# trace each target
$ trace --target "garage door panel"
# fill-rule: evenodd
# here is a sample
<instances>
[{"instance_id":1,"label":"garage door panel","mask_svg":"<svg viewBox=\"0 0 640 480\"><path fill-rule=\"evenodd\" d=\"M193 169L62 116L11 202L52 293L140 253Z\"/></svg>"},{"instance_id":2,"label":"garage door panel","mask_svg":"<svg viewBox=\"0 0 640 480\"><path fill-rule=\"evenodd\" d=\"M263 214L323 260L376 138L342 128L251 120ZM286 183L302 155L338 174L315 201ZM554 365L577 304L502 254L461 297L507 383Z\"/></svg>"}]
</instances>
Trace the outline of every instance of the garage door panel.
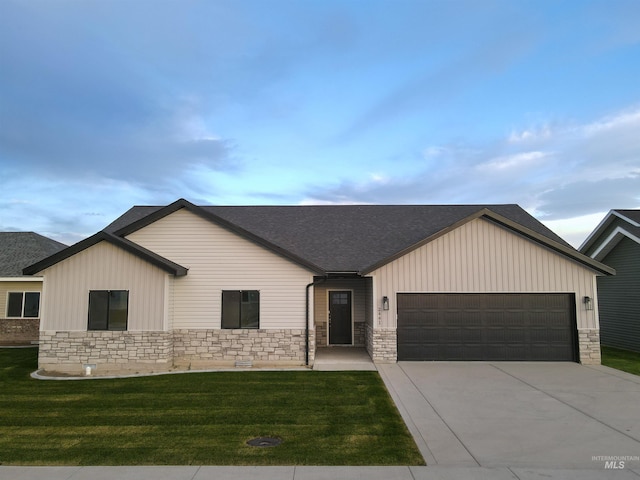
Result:
<instances>
[{"instance_id":1,"label":"garage door panel","mask_svg":"<svg viewBox=\"0 0 640 480\"><path fill-rule=\"evenodd\" d=\"M527 360L576 361L574 294L398 294L398 360Z\"/></svg>"}]
</instances>

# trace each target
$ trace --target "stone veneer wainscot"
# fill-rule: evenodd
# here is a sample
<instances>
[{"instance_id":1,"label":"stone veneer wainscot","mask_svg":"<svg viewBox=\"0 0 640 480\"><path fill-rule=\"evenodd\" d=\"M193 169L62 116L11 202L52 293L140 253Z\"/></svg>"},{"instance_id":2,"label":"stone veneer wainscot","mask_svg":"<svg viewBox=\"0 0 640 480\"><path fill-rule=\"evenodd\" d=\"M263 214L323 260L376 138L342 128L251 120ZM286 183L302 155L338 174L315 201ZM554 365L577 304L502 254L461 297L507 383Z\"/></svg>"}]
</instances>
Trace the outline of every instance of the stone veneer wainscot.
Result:
<instances>
[{"instance_id":1,"label":"stone veneer wainscot","mask_svg":"<svg viewBox=\"0 0 640 480\"><path fill-rule=\"evenodd\" d=\"M139 332L125 331L41 331L40 335L39 358L39 368L48 371L82 374L84 365L95 365L97 373L105 373L162 371L170 368L172 364L173 340L171 332L159 331Z\"/></svg>"},{"instance_id":2,"label":"stone veneer wainscot","mask_svg":"<svg viewBox=\"0 0 640 480\"><path fill-rule=\"evenodd\" d=\"M173 368L202 368L220 366L233 366L237 362L251 362L253 366L305 365L305 333L304 329L255 330L251 329L229 330L187 330L141 332L121 331L44 331L40 333L39 368L46 371L75 374L84 374L84 365L94 365L96 374L131 372L167 371ZM315 347L315 336L312 328L309 333L309 363L313 364Z\"/></svg>"},{"instance_id":3,"label":"stone veneer wainscot","mask_svg":"<svg viewBox=\"0 0 640 480\"><path fill-rule=\"evenodd\" d=\"M174 330L174 362L177 367L202 367L208 364L215 365L228 365L232 366L237 362L245 362L250 361L254 366L269 365L305 365L305 329L235 329L231 330L209 329L205 330L197 329ZM315 345L314 329L309 330L309 363L313 364Z\"/></svg>"}]
</instances>

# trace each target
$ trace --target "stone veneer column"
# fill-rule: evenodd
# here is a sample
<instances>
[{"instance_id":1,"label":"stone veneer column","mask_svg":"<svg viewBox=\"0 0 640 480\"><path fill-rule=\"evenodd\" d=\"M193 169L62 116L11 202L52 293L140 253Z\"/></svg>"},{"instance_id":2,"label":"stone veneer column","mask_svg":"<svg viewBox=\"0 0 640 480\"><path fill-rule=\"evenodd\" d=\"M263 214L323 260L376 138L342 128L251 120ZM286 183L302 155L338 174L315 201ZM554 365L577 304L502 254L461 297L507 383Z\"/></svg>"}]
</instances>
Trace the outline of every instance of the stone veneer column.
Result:
<instances>
[{"instance_id":1,"label":"stone veneer column","mask_svg":"<svg viewBox=\"0 0 640 480\"><path fill-rule=\"evenodd\" d=\"M367 324L366 327L366 341L367 349L374 363L395 363L397 360L397 333L396 329L376 329Z\"/></svg>"},{"instance_id":2,"label":"stone veneer column","mask_svg":"<svg viewBox=\"0 0 640 480\"><path fill-rule=\"evenodd\" d=\"M355 322L353 326L354 326L354 330L353 334L354 340L354 346L361 347L366 345L366 322Z\"/></svg>"},{"instance_id":3,"label":"stone veneer column","mask_svg":"<svg viewBox=\"0 0 640 480\"><path fill-rule=\"evenodd\" d=\"M601 360L600 337L598 329L578 329L579 357L581 364L588 365L597 365L601 364Z\"/></svg>"},{"instance_id":4,"label":"stone veneer column","mask_svg":"<svg viewBox=\"0 0 640 480\"><path fill-rule=\"evenodd\" d=\"M314 328L310 328L309 331L309 366L313 366L315 359L315 354L317 346L316 345L316 333Z\"/></svg>"}]
</instances>

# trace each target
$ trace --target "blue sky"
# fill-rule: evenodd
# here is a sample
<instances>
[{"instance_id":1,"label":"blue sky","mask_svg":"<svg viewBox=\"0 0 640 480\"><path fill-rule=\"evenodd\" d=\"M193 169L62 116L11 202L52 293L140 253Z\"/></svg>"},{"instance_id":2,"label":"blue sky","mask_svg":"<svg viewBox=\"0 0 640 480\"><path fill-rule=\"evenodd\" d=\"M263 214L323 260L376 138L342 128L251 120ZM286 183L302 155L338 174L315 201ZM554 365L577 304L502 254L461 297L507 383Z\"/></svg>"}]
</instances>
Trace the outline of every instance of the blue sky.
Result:
<instances>
[{"instance_id":1,"label":"blue sky","mask_svg":"<svg viewBox=\"0 0 640 480\"><path fill-rule=\"evenodd\" d=\"M69 244L95 233L134 204L164 205L182 197L195 203L228 205L358 203L393 204L517 203L577 247L610 208L640 208L640 3L636 0L573 1L539 0L207 0L0 0L0 230L35 231Z\"/></svg>"}]
</instances>

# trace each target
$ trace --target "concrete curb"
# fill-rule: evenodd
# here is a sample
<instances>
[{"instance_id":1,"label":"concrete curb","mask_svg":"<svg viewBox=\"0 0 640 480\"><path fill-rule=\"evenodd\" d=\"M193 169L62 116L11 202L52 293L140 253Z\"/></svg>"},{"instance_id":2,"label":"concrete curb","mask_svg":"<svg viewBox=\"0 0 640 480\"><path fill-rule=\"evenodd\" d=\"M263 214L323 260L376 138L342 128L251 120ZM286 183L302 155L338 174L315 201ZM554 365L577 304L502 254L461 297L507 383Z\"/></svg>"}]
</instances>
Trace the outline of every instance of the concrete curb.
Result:
<instances>
[{"instance_id":1,"label":"concrete curb","mask_svg":"<svg viewBox=\"0 0 640 480\"><path fill-rule=\"evenodd\" d=\"M91 380L114 379L136 378L169 375L187 374L208 373L231 372L267 372L290 371L313 371L309 368L303 367L293 367L289 368L227 368L196 370L178 370L163 372L155 372L134 374L118 375L102 375L80 376L65 376L45 375L41 374L41 369L31 373L30 377L39 380L70 381Z\"/></svg>"},{"instance_id":2,"label":"concrete curb","mask_svg":"<svg viewBox=\"0 0 640 480\"><path fill-rule=\"evenodd\" d=\"M332 466L238 466L136 466L36 467L0 466L0 480L237 480L426 480L537 480L543 478L547 480L638 480L639 474L630 469L626 470L546 469L510 467L489 468L485 467L395 466L350 467Z\"/></svg>"}]
</instances>

